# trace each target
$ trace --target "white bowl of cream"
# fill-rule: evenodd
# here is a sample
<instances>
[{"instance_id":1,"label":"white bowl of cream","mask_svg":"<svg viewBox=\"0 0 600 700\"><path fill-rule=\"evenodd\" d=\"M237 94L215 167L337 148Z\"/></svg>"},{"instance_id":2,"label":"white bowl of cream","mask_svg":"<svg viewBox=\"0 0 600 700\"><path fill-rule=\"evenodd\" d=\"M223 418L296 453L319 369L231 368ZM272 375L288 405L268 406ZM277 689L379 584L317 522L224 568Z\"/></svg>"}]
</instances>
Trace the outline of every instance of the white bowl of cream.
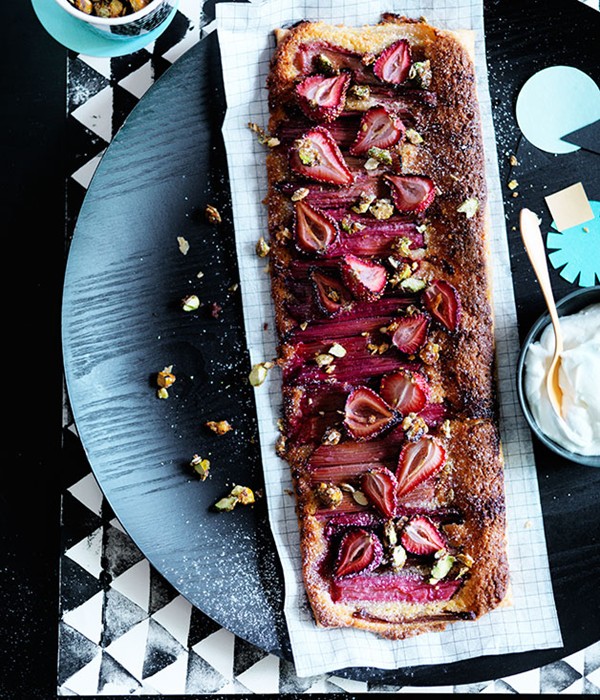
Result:
<instances>
[{"instance_id":1,"label":"white bowl of cream","mask_svg":"<svg viewBox=\"0 0 600 700\"><path fill-rule=\"evenodd\" d=\"M600 287L578 290L559 301L557 305L563 337L563 349L559 374L559 383L563 393L561 418L556 415L550 403L545 383L547 372L554 349L554 332L547 313L541 317L532 328L523 346L519 363L519 397L526 417L533 431L544 444L559 454L573 461L594 466L600 466Z\"/></svg>"}]
</instances>

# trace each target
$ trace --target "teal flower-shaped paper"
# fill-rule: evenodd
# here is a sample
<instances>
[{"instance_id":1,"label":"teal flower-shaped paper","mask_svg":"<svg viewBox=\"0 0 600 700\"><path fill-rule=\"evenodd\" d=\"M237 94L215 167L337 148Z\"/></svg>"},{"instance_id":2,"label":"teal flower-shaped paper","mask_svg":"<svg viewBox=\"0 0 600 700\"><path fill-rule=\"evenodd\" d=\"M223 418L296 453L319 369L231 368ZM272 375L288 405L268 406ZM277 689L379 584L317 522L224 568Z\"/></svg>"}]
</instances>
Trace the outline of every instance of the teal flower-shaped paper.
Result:
<instances>
[{"instance_id":1,"label":"teal flower-shaped paper","mask_svg":"<svg viewBox=\"0 0 600 700\"><path fill-rule=\"evenodd\" d=\"M549 253L549 259L554 268L560 271L560 275L573 284L579 274L579 287L590 287L600 282L600 202L590 200L590 205L594 214L594 218L582 224L565 230L561 233L553 232L548 232L546 244L548 249L554 251ZM551 225L556 230L555 221Z\"/></svg>"}]
</instances>

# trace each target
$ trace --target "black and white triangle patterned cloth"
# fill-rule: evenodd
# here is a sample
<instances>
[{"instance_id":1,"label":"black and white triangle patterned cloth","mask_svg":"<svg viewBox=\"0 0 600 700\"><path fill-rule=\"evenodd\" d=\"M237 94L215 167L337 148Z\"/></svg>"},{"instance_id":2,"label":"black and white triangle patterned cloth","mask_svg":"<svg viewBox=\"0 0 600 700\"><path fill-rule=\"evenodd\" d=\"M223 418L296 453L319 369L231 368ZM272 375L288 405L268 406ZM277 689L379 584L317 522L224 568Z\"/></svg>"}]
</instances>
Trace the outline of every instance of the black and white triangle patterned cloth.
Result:
<instances>
[{"instance_id":1,"label":"black and white triangle patterned cloth","mask_svg":"<svg viewBox=\"0 0 600 700\"><path fill-rule=\"evenodd\" d=\"M329 675L298 679L292 664L246 643L187 603L153 568L124 531L98 487L79 441L65 394L63 435L64 471L61 530L59 653L57 675L58 696L253 694L408 692L411 688L370 684ZM67 96L70 173L67 184L67 242L71 236L87 187L105 150L132 108L165 70L200 39L204 19L201 0L180 0L177 14L165 33L150 46L121 58L98 58L69 52ZM472 685L413 689L441 693L541 693L600 694L600 642L558 662L514 676Z\"/></svg>"}]
</instances>

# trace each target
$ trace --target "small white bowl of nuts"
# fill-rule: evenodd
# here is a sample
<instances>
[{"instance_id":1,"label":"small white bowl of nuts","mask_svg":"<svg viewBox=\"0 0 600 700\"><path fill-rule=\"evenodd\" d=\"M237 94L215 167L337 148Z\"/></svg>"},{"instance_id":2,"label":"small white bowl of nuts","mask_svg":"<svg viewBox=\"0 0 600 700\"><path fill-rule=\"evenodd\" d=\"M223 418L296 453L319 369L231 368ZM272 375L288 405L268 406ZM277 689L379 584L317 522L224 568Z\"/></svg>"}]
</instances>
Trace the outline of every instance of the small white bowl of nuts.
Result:
<instances>
[{"instance_id":1,"label":"small white bowl of nuts","mask_svg":"<svg viewBox=\"0 0 600 700\"><path fill-rule=\"evenodd\" d=\"M151 32L169 17L178 0L55 0L62 9L72 16L85 23L91 28L99 32L104 36L117 39L129 39Z\"/></svg>"}]
</instances>

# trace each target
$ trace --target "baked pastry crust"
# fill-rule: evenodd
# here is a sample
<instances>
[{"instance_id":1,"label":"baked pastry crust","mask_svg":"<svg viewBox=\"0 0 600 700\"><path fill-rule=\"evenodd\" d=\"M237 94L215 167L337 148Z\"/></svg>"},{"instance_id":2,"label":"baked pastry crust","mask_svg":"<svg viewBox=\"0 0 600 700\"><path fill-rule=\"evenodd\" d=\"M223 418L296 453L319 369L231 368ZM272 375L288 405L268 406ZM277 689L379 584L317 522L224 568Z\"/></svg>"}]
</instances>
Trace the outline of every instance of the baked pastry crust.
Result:
<instances>
[{"instance_id":1,"label":"baked pastry crust","mask_svg":"<svg viewBox=\"0 0 600 700\"><path fill-rule=\"evenodd\" d=\"M277 42L268 80L270 114L269 131L280 142L267 153L268 192L266 199L270 244L272 293L279 339L279 363L283 372L283 428L277 451L290 465L295 484L305 589L318 626L355 627L396 639L444 629L450 621L477 619L507 600L509 576L506 553L503 469L495 395L494 342L487 234L489 222L482 137L469 33L443 31L423 22L387 14L378 25L354 28L306 21L276 33ZM295 201L300 189L315 190L316 197L349 189L312 181L290 166L290 148L298 145L298 128L305 131L315 126L298 108L297 85L307 76L328 68L333 76L349 71L354 85L363 82L348 64L335 67L336 52L361 59L367 76L376 57L400 40L407 40L413 64L429 61L428 84L419 86L414 78L386 87L396 111L404 106L401 118L424 140L414 144L405 135L393 147L392 173L425 175L435 183L435 199L425 211L404 216L424 232L414 276L426 285L438 279L452 286L461 311L455 328L449 329L432 318L426 345L407 359L420 362L432 403L445 408L444 420L427 425L425 434L443 448L445 462L437 472L400 499L394 518L384 518L367 498L357 505L350 492L360 490L361 473L380 466L395 472L402 446L419 438L405 421L373 438L356 438L339 424L350 392L356 385L377 386L382 357L388 374L407 360L391 343L375 344L375 351L360 349L360 380L336 379L344 360L330 362L334 370L313 367L315 353L327 354L327 346L338 340L336 326L344 314L303 317L308 276L322 265L326 271L336 255L312 255L297 248ZM341 533L364 526L385 544L384 557L368 576L389 575L393 543L384 535L386 522L392 519L398 540L414 515L430 519L447 544L434 554L409 556L403 572L421 577L424 595L406 596L388 591L382 595L340 593L346 581L359 582L368 569L345 576L335 575ZM366 311L364 321L354 312L355 337L366 346L382 321ZM342 504L325 503L318 493L318 483L345 488ZM363 171L366 153L359 159L348 153L348 143L338 140L342 154L351 172ZM391 285L392 265L383 299L405 298L417 305L420 298ZM450 554L453 565L441 580L430 576L438 559ZM326 211L340 226L347 201ZM456 582L451 597L430 593L449 581ZM314 67L320 46L335 62ZM331 446L325 436L333 426L340 442ZM387 266L394 255L380 252L377 262ZM476 203L476 211L460 211L465 201ZM333 134L335 119L323 125ZM392 575L403 575L397 566Z\"/></svg>"}]
</instances>

